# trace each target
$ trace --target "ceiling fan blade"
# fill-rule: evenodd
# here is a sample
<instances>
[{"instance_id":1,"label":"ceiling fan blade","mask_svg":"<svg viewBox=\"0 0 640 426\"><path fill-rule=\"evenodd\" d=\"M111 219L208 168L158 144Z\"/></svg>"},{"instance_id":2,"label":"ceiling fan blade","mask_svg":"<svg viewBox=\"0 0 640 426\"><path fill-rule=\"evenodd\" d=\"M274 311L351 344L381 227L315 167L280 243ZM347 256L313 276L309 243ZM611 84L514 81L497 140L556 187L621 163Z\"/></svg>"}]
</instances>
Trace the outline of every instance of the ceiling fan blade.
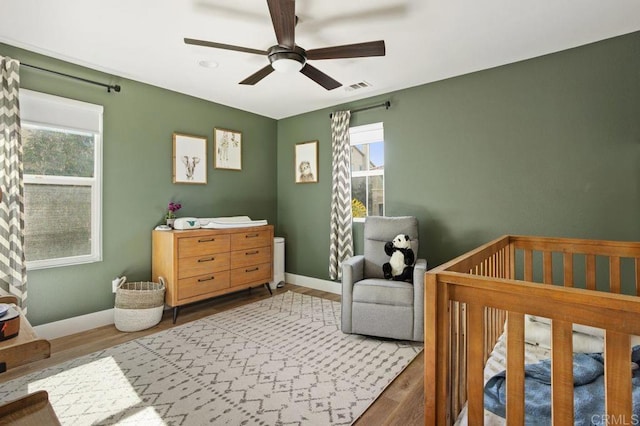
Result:
<instances>
[{"instance_id":1,"label":"ceiling fan blade","mask_svg":"<svg viewBox=\"0 0 640 426\"><path fill-rule=\"evenodd\" d=\"M300 71L300 72L308 77L328 90L332 90L343 85L316 68L312 66L307 63Z\"/></svg>"},{"instance_id":2,"label":"ceiling fan blade","mask_svg":"<svg viewBox=\"0 0 640 426\"><path fill-rule=\"evenodd\" d=\"M273 67L270 64L256 72L239 83L245 85L254 85L274 71Z\"/></svg>"},{"instance_id":3,"label":"ceiling fan blade","mask_svg":"<svg viewBox=\"0 0 640 426\"><path fill-rule=\"evenodd\" d=\"M265 55L269 53L266 51L238 46L230 45L226 44L207 41L188 38L184 38L184 42L187 44L194 45L217 48L221 49L237 51L248 53Z\"/></svg>"},{"instance_id":4,"label":"ceiling fan blade","mask_svg":"<svg viewBox=\"0 0 640 426\"><path fill-rule=\"evenodd\" d=\"M295 0L267 0L268 5L276 37L279 45L292 49L295 45L295 34L294 34L296 22L295 9Z\"/></svg>"},{"instance_id":5,"label":"ceiling fan blade","mask_svg":"<svg viewBox=\"0 0 640 426\"><path fill-rule=\"evenodd\" d=\"M338 46L316 49L307 50L306 52L308 60L329 59L354 58L358 57L385 56L385 44L383 40L376 41Z\"/></svg>"}]
</instances>

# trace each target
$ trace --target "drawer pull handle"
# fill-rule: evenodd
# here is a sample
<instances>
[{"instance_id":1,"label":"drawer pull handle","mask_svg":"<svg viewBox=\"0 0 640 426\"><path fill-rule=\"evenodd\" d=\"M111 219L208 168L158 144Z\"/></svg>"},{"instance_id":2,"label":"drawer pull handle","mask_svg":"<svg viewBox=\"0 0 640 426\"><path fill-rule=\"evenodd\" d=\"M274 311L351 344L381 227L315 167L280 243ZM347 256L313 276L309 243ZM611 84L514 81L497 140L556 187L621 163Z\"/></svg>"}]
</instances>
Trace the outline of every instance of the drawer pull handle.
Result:
<instances>
[{"instance_id":1,"label":"drawer pull handle","mask_svg":"<svg viewBox=\"0 0 640 426\"><path fill-rule=\"evenodd\" d=\"M204 262L214 261L215 259L215 257L212 257L208 258L198 259L198 261L199 263Z\"/></svg>"},{"instance_id":2,"label":"drawer pull handle","mask_svg":"<svg viewBox=\"0 0 640 426\"><path fill-rule=\"evenodd\" d=\"M259 253L259 251L258 250L254 250L256 251L246 252L245 255L254 255Z\"/></svg>"},{"instance_id":3,"label":"drawer pull handle","mask_svg":"<svg viewBox=\"0 0 640 426\"><path fill-rule=\"evenodd\" d=\"M250 269L246 269L245 272L251 272L256 271L260 269L259 267L257 267Z\"/></svg>"},{"instance_id":4,"label":"drawer pull handle","mask_svg":"<svg viewBox=\"0 0 640 426\"><path fill-rule=\"evenodd\" d=\"M257 233L255 234L248 234L244 237L247 238L255 238L259 236L259 234Z\"/></svg>"},{"instance_id":5,"label":"drawer pull handle","mask_svg":"<svg viewBox=\"0 0 640 426\"><path fill-rule=\"evenodd\" d=\"M203 282L213 280L216 278L213 276L206 278L202 278L198 279L198 282Z\"/></svg>"},{"instance_id":6,"label":"drawer pull handle","mask_svg":"<svg viewBox=\"0 0 640 426\"><path fill-rule=\"evenodd\" d=\"M210 238L206 239L199 239L198 241L199 243L206 242L211 242L215 241L215 238Z\"/></svg>"}]
</instances>

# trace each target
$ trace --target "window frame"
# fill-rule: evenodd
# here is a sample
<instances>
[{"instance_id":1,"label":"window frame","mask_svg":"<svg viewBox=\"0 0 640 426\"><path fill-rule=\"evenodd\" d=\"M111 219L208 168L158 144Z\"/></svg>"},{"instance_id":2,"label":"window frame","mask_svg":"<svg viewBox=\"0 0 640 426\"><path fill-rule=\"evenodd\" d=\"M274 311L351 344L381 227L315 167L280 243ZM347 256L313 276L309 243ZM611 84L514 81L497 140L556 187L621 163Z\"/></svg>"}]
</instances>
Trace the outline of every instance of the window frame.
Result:
<instances>
[{"instance_id":1,"label":"window frame","mask_svg":"<svg viewBox=\"0 0 640 426\"><path fill-rule=\"evenodd\" d=\"M21 88L20 95L21 106L25 99L33 113L21 118L21 127L33 129L68 132L93 136L94 146L94 168L93 177L23 174L24 185L49 185L78 186L89 187L91 191L91 201L90 254L26 261L27 270L33 270L76 265L98 262L102 261L102 203L103 167L102 163L103 153L103 106L28 90ZM79 119L73 120L74 112L78 113ZM66 118L61 118L63 111ZM88 117L90 122L86 125ZM70 113L72 119L68 119Z\"/></svg>"},{"instance_id":2,"label":"window frame","mask_svg":"<svg viewBox=\"0 0 640 426\"><path fill-rule=\"evenodd\" d=\"M354 126L349 128L350 142L350 147L365 145L382 142L384 147L385 142L384 137L384 130L383 121L366 125ZM379 216L369 214L370 208L368 204L369 192L369 177L376 176L383 176L383 195L382 193L383 217L386 213L386 182L384 169L368 170L353 171L350 166L350 180L359 177L365 177L365 192L367 196L367 215L364 217L352 217L352 222L364 222L367 216ZM351 188L351 198L353 201L353 188Z\"/></svg>"}]
</instances>

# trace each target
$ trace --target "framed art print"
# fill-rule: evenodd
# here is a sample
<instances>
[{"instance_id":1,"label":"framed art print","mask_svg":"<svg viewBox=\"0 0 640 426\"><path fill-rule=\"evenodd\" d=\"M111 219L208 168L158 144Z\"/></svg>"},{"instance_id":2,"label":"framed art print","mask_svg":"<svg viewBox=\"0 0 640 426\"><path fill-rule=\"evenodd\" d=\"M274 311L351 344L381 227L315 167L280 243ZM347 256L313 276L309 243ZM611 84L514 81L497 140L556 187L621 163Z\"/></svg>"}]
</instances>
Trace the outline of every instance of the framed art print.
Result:
<instances>
[{"instance_id":1,"label":"framed art print","mask_svg":"<svg viewBox=\"0 0 640 426\"><path fill-rule=\"evenodd\" d=\"M318 183L318 141L310 141L308 142L297 143L295 146L295 183Z\"/></svg>"},{"instance_id":2,"label":"framed art print","mask_svg":"<svg viewBox=\"0 0 640 426\"><path fill-rule=\"evenodd\" d=\"M214 128L214 168L220 169L241 170L242 168L241 158L242 148L242 132L219 128Z\"/></svg>"},{"instance_id":3,"label":"framed art print","mask_svg":"<svg viewBox=\"0 0 640 426\"><path fill-rule=\"evenodd\" d=\"M173 183L207 184L207 165L206 152L207 138L203 137L178 133L173 133Z\"/></svg>"}]
</instances>

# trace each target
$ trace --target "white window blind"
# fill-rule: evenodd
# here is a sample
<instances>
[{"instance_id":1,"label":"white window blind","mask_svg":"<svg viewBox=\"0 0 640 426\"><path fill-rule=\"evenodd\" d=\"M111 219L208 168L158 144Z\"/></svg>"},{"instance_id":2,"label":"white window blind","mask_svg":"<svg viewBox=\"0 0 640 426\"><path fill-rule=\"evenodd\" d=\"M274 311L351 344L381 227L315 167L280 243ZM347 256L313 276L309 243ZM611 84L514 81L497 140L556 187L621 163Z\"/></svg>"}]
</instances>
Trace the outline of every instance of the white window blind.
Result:
<instances>
[{"instance_id":1,"label":"white window blind","mask_svg":"<svg viewBox=\"0 0 640 426\"><path fill-rule=\"evenodd\" d=\"M54 127L98 134L102 134L102 126L103 106L60 97L24 89L20 89L20 111L21 121L24 121L46 127Z\"/></svg>"}]
</instances>

